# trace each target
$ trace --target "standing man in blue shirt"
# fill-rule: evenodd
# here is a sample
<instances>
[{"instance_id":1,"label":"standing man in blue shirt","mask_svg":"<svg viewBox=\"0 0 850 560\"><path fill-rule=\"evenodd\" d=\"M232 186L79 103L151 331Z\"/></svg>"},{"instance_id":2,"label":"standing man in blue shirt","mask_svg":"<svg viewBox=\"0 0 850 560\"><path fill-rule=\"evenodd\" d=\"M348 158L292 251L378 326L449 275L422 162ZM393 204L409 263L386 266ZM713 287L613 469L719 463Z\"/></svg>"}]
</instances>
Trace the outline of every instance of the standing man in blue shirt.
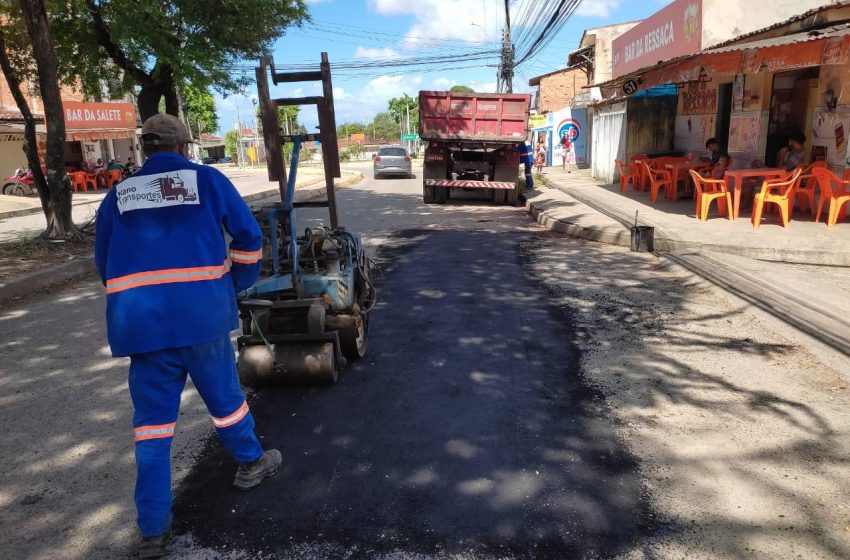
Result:
<instances>
[{"instance_id":1,"label":"standing man in blue shirt","mask_svg":"<svg viewBox=\"0 0 850 560\"><path fill-rule=\"evenodd\" d=\"M262 257L262 235L255 218L230 181L213 167L193 164L187 159L190 136L185 126L174 116L160 114L147 119L142 128L143 149L148 159L142 168L109 191L97 212L95 261L107 294L107 326L109 343L114 356L130 356L129 389L134 408L133 422L137 471L135 496L141 540L138 557L148 559L166 556L172 516L170 448L179 412L180 399L188 373L207 407L219 437L239 463L233 486L248 491L279 470L282 460L279 450L264 451L254 433L255 424L239 384L229 332L239 327L235 294L256 282ZM228 247L225 231L232 239Z\"/></svg>"},{"instance_id":2,"label":"standing man in blue shirt","mask_svg":"<svg viewBox=\"0 0 850 560\"><path fill-rule=\"evenodd\" d=\"M519 153L521 162L524 166L524 171L526 182L526 189L529 190L534 189L532 172L533 160L533 156L531 146L526 142L524 141L517 145L517 152Z\"/></svg>"}]
</instances>

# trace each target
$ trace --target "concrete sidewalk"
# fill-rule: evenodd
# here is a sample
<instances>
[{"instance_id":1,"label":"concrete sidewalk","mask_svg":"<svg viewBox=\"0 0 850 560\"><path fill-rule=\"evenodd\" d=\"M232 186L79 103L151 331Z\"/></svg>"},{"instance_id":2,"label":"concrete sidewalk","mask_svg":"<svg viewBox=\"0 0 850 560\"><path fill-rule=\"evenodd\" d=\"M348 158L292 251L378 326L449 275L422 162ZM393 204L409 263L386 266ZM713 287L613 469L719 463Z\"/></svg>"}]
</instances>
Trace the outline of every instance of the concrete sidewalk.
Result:
<instances>
[{"instance_id":1,"label":"concrete sidewalk","mask_svg":"<svg viewBox=\"0 0 850 560\"><path fill-rule=\"evenodd\" d=\"M845 222L829 229L823 222L815 223L808 213L796 213L787 229L781 226L776 215L769 215L759 229L754 229L749 219L750 213L742 211L739 219L733 221L716 217L716 206L712 206L712 213L705 223L694 218L695 205L691 197L673 202L659 198L656 204L650 203L648 192L633 192L621 193L618 186L598 184L590 175L589 170L575 170L571 173L565 173L559 168L547 168L542 181L568 195L561 200L557 194L547 193L547 206L552 209L554 204L560 204L561 211L551 215L573 220L566 204L578 202L607 218L601 219L604 226L592 223L584 224L592 230L581 237L589 238L596 235L608 237L617 231L619 244L628 244L630 226L634 224L636 211L641 225L655 226L655 250L663 252L682 250L705 250L770 261L804 264L850 266L850 246L846 242L850 234L850 223Z\"/></svg>"}]
</instances>

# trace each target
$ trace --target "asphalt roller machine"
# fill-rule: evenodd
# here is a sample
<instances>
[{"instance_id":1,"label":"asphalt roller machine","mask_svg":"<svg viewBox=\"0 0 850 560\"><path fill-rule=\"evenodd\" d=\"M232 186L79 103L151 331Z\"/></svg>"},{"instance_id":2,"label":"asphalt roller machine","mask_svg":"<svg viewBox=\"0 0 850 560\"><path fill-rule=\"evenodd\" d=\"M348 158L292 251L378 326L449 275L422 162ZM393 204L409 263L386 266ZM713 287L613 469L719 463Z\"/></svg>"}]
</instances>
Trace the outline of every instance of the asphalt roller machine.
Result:
<instances>
[{"instance_id":1,"label":"asphalt roller machine","mask_svg":"<svg viewBox=\"0 0 850 560\"><path fill-rule=\"evenodd\" d=\"M255 285L238 295L237 301L242 322L242 334L238 339L237 368L242 382L249 386L277 385L295 381L334 383L347 360L358 360L365 355L368 340L370 312L376 301L376 291L372 281L373 263L366 255L359 236L340 226L335 202L334 177L340 176L331 76L327 55L323 53L319 71L279 73L270 57L263 58L256 70L260 112L270 180L279 183L281 202L262 207L254 213L264 233L263 268ZM321 143L327 196L326 200L295 202L295 182L302 143L317 140ZM282 135L277 110L279 106L316 104L319 120L319 135ZM322 81L323 96L273 99L269 91L269 77L275 85L288 82ZM295 209L302 207L325 207L329 210L330 226L311 227L298 235ZM287 178L282 151L283 142L293 143L290 171Z\"/></svg>"}]
</instances>

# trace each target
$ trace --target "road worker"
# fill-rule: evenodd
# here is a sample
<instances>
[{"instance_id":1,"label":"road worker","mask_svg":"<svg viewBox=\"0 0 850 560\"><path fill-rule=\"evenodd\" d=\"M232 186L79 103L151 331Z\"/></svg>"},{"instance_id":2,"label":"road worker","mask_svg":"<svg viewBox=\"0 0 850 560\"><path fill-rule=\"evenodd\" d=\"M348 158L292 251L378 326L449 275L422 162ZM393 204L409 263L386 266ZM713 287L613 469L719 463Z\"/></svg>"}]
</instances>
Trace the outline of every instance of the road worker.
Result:
<instances>
[{"instance_id":1,"label":"road worker","mask_svg":"<svg viewBox=\"0 0 850 560\"><path fill-rule=\"evenodd\" d=\"M238 381L229 333L238 327L236 293L251 286L257 278L262 254L262 235L255 218L230 181L214 167L193 164L187 159L190 136L185 126L174 116L159 114L148 119L143 125L141 138L147 159L141 170L110 189L97 212L95 253L96 265L106 289L108 338L113 356L130 356L129 389L134 408L133 424L137 473L135 492L138 525L141 535L139 558L161 558L166 554L172 519L170 448L179 412L180 399L188 373L206 406L221 440L239 463L233 485L242 491L252 488L279 470L282 460L279 450L264 451L254 433L255 424ZM228 248L225 232L232 238Z\"/></svg>"},{"instance_id":2,"label":"road worker","mask_svg":"<svg viewBox=\"0 0 850 560\"><path fill-rule=\"evenodd\" d=\"M524 171L526 182L526 189L529 190L533 189L533 179L532 175L533 157L532 150L530 146L527 142L523 142L517 145L517 151L520 156L520 161L524 166Z\"/></svg>"}]
</instances>

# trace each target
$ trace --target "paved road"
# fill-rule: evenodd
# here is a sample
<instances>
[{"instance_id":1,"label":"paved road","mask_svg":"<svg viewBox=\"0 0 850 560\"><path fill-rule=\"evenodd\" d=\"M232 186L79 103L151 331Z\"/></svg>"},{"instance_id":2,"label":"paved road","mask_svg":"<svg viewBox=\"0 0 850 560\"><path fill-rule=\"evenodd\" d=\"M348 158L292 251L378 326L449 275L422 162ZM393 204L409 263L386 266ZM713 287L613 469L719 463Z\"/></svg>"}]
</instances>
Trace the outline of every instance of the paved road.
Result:
<instances>
[{"instance_id":1,"label":"paved road","mask_svg":"<svg viewBox=\"0 0 850 560\"><path fill-rule=\"evenodd\" d=\"M173 558L224 558L620 558L846 558L850 552L847 477L850 458L850 396L842 377L777 331L694 282L659 269L654 257L549 234L532 225L522 210L475 203L423 206L417 180L368 180L339 194L345 224L361 233L384 267L383 300L375 315L368 359L346 371L337 387L267 391L250 396L263 440L284 450L285 468L267 487L242 495L228 489L235 467L215 442L206 412L191 384L185 394L174 445L178 537ZM132 500L133 451L125 360L110 360L104 339L102 288L92 279L0 312L0 451L5 463L0 485L0 558L128 558L135 541ZM315 213L303 216L301 227L317 219Z\"/></svg>"},{"instance_id":2,"label":"paved road","mask_svg":"<svg viewBox=\"0 0 850 560\"><path fill-rule=\"evenodd\" d=\"M569 317L551 306L523 271L517 249L530 238L522 211L481 206L424 207L419 202L420 179L372 181L340 194L340 207L356 227L385 237L377 253L386 270L381 303L373 315L369 359L347 369L340 383L330 389L269 389L256 394L251 404L266 445L284 450L285 469L262 490L246 494L208 491L213 487L226 487L232 475L231 461L217 444L198 462L179 497L179 531L190 532L196 544L221 550L245 549L253 553L271 548L283 557L293 548L306 547L331 557L348 550L354 558L397 550L420 553L459 552L487 558L510 553L516 557L561 558L595 552L608 556L639 536L645 518L634 461L619 446L593 395L581 381L576 350L568 343Z\"/></svg>"}]
</instances>

